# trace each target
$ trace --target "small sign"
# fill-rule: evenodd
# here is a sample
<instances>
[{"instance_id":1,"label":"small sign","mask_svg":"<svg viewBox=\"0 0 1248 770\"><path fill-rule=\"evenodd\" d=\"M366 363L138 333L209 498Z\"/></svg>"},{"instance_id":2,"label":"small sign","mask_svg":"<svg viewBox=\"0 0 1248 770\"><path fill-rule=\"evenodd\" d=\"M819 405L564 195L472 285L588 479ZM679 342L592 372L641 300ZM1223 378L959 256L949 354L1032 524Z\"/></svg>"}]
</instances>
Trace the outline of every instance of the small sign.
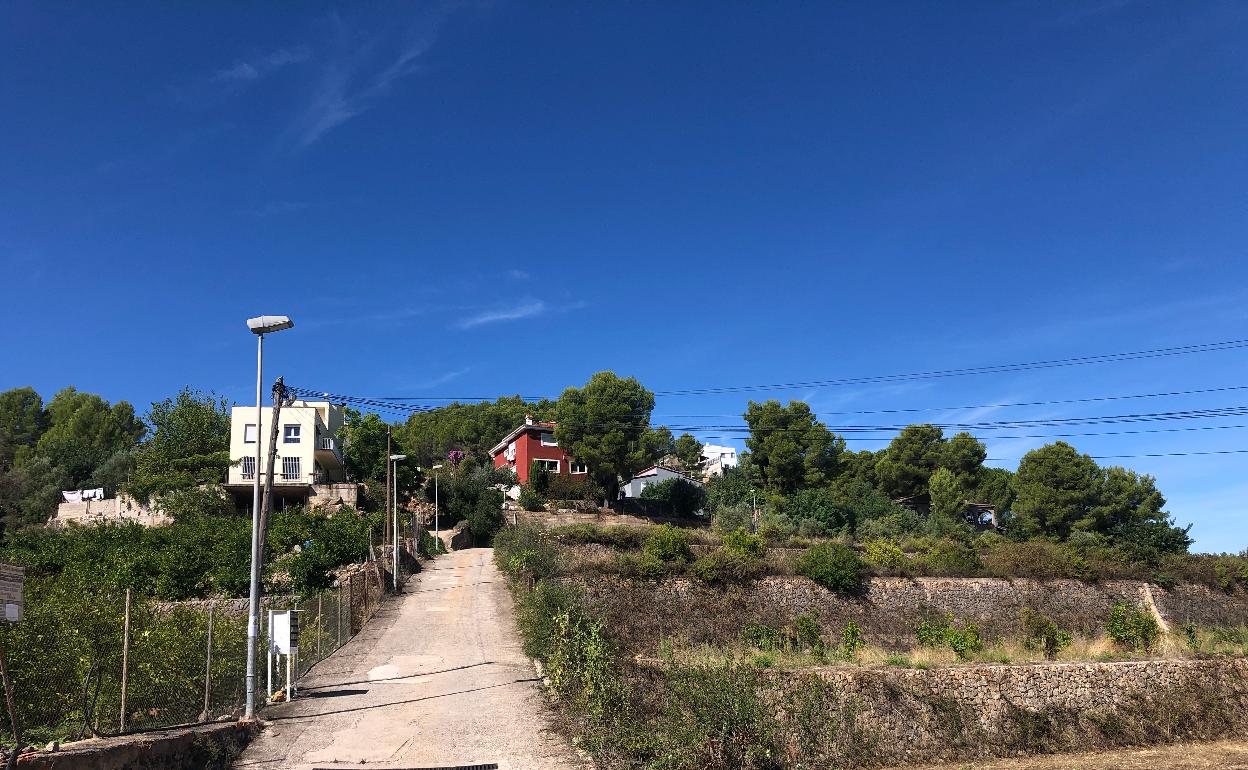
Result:
<instances>
[{"instance_id":1,"label":"small sign","mask_svg":"<svg viewBox=\"0 0 1248 770\"><path fill-rule=\"evenodd\" d=\"M299 636L298 624L296 611L282 611L272 613L271 638L271 644L274 652L288 655L298 650Z\"/></svg>"},{"instance_id":2,"label":"small sign","mask_svg":"<svg viewBox=\"0 0 1248 770\"><path fill-rule=\"evenodd\" d=\"M25 568L20 566L0 563L0 603L4 609L4 620L8 622L20 622L23 612L24 598L23 600Z\"/></svg>"}]
</instances>

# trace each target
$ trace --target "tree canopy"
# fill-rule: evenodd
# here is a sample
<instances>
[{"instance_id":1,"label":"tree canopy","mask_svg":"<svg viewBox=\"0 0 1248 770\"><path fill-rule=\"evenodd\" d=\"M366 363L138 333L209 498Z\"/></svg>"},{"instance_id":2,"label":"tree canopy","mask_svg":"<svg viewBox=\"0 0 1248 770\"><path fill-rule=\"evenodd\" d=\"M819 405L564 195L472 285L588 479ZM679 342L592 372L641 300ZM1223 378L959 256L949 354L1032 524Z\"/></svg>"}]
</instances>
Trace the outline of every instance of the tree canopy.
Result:
<instances>
[{"instance_id":1,"label":"tree canopy","mask_svg":"<svg viewBox=\"0 0 1248 770\"><path fill-rule=\"evenodd\" d=\"M230 463L229 450L230 415L225 400L184 388L176 397L153 403L147 417L150 433L147 439L134 454L133 474L123 488L138 499L147 500L151 496L223 481Z\"/></svg>"},{"instance_id":2,"label":"tree canopy","mask_svg":"<svg viewBox=\"0 0 1248 770\"><path fill-rule=\"evenodd\" d=\"M595 373L584 387L568 387L561 395L556 405L556 439L570 454L588 465L590 473L610 498L614 498L619 486L619 477L630 478L632 473L658 458L655 453L671 434L669 430L660 442L649 428L649 419L654 406L654 395L632 377L621 378L611 371Z\"/></svg>"},{"instance_id":3,"label":"tree canopy","mask_svg":"<svg viewBox=\"0 0 1248 770\"><path fill-rule=\"evenodd\" d=\"M751 435L745 440L754 467L767 490L781 494L790 494L801 488L822 486L837 476L840 457L845 451L844 440L834 434L822 423L818 421L805 402L791 401L788 406L782 406L779 401L771 400L762 403L750 402L744 416Z\"/></svg>"}]
</instances>

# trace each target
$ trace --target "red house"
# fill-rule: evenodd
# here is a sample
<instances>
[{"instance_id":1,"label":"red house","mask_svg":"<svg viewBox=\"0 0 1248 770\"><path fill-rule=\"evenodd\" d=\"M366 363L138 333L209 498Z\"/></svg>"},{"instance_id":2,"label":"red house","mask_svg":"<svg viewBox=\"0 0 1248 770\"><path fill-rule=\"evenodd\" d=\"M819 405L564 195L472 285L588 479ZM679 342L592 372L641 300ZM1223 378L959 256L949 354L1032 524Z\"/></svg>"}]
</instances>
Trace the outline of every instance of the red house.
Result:
<instances>
[{"instance_id":1,"label":"red house","mask_svg":"<svg viewBox=\"0 0 1248 770\"><path fill-rule=\"evenodd\" d=\"M509 467L513 469L520 483L527 483L531 466L535 461L545 465L551 473L576 476L588 474L587 467L573 458L557 444L554 434L555 423L535 422L531 416L526 416L525 423L511 432L490 450L495 468Z\"/></svg>"}]
</instances>

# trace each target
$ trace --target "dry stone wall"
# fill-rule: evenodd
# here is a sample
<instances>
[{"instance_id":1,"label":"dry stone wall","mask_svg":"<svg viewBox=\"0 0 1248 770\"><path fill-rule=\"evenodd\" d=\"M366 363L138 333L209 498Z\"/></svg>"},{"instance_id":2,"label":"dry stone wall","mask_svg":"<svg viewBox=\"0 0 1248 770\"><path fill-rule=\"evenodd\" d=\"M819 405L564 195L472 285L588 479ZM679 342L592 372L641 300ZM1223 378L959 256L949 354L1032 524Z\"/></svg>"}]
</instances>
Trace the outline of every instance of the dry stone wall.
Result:
<instances>
[{"instance_id":1,"label":"dry stone wall","mask_svg":"<svg viewBox=\"0 0 1248 770\"><path fill-rule=\"evenodd\" d=\"M822 698L813 723L786 722L793 752L803 755L820 746L833 746L832 760L854 757L871 765L972 759L1243 735L1248 724L1248 660L1225 658L1204 660L1171 660L1014 666L959 666L928 670L833 668L775 674L765 696L781 704L801 702L813 692Z\"/></svg>"},{"instance_id":2,"label":"dry stone wall","mask_svg":"<svg viewBox=\"0 0 1248 770\"><path fill-rule=\"evenodd\" d=\"M868 642L898 649L913 647L915 626L925 617L949 615L978 624L986 639L1017 637L1024 607L1046 614L1067 631L1093 636L1102 634L1111 606L1120 601L1143 607L1142 594L1145 584L1133 581L1080 582L1071 580L1041 581L1027 579L963 578L873 578L859 596L840 596L802 577L767 577L749 584L716 587L688 578L670 578L658 581L632 580L602 576L576 576L565 579L582 590L591 604L605 616L608 627L637 652L652 651L662 637L695 643L720 643L737 635L748 622L787 626L801 613L814 613L826 627L836 629L851 621L860 625ZM1152 585L1153 598L1162 616L1173 626L1189 621L1206 626L1234 626L1248 623L1248 593L1240 590L1225 592L1185 584L1168 591Z\"/></svg>"}]
</instances>

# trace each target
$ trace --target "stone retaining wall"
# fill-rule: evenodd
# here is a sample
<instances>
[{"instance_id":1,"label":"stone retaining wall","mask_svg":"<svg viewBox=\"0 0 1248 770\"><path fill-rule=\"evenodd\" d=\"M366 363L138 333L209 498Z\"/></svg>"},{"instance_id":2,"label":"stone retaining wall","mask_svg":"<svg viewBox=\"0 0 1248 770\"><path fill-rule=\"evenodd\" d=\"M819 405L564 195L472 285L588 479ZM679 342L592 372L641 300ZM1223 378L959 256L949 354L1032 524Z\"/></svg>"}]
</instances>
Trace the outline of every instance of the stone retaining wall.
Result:
<instances>
[{"instance_id":1,"label":"stone retaining wall","mask_svg":"<svg viewBox=\"0 0 1248 770\"><path fill-rule=\"evenodd\" d=\"M259 729L259 723L230 722L103 739L94 739L67 744L57 752L38 752L22 755L16 765L22 770L226 770Z\"/></svg>"},{"instance_id":2,"label":"stone retaining wall","mask_svg":"<svg viewBox=\"0 0 1248 770\"><path fill-rule=\"evenodd\" d=\"M568 510L546 511L533 512L521 510L513 511L519 523L534 524L546 527L554 527L578 524L588 524L598 526L653 526L664 523L671 523L675 526L689 528L709 528L709 521L700 519L653 517L641 517L628 514L618 514L606 508L587 512ZM510 520L512 511L506 517Z\"/></svg>"},{"instance_id":3,"label":"stone retaining wall","mask_svg":"<svg viewBox=\"0 0 1248 770\"><path fill-rule=\"evenodd\" d=\"M736 636L747 623L764 623L778 627L788 625L801 613L814 613L827 628L838 629L851 621L860 625L868 642L899 649L913 647L915 626L925 617L951 614L957 619L976 622L987 639L1017 636L1024 607L1043 613L1070 632L1091 636L1101 635L1110 609L1118 601L1143 607L1142 594L1146 584L1134 581L1081 582L1070 580L1040 581L1027 579L963 578L872 578L860 596L843 596L824 589L806 578L787 576L763 578L748 584L714 587L690 578L672 578L656 581L580 576L564 578L584 591L591 605L604 615L609 629L635 651L653 651L659 639L667 637L694 643L719 643ZM1174 627L1190 620L1203 626L1234 626L1248 623L1248 593L1241 590L1222 592L1195 585L1181 585L1169 590L1151 586L1158 612Z\"/></svg>"},{"instance_id":4,"label":"stone retaining wall","mask_svg":"<svg viewBox=\"0 0 1248 770\"><path fill-rule=\"evenodd\" d=\"M766 696L780 703L804 702L815 692L821 700L803 725L786 721L794 751L808 755L823 746L829 756L809 758L845 761L855 754L873 764L960 760L1243 735L1248 727L1248 660L1223 658L1203 660L1160 660L1100 663L1043 664L1020 666L956 666L929 670L841 667L775 674Z\"/></svg>"}]
</instances>

